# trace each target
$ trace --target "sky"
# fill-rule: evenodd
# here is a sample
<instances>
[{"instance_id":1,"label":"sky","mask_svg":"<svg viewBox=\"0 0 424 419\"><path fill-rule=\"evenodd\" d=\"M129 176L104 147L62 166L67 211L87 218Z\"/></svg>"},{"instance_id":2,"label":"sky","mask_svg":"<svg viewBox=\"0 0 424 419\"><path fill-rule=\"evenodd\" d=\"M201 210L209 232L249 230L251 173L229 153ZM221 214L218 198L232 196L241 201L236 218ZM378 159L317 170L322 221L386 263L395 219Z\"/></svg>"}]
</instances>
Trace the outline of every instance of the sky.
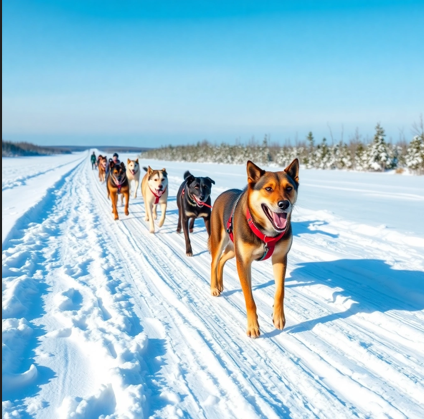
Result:
<instances>
[{"instance_id":1,"label":"sky","mask_svg":"<svg viewBox=\"0 0 424 419\"><path fill-rule=\"evenodd\" d=\"M246 142L253 137L258 141L268 134L273 142L283 143L302 141L310 130L318 140L325 136L329 141L348 140L358 131L362 138L372 137L377 121L386 129L387 139L412 138L411 126L424 112L424 1L349 1L257 1L201 0L195 1L71 0L3 0L2 8L2 136L5 140L28 141L44 145L121 145L147 147L162 145L192 143L206 139L212 142Z\"/></svg>"}]
</instances>

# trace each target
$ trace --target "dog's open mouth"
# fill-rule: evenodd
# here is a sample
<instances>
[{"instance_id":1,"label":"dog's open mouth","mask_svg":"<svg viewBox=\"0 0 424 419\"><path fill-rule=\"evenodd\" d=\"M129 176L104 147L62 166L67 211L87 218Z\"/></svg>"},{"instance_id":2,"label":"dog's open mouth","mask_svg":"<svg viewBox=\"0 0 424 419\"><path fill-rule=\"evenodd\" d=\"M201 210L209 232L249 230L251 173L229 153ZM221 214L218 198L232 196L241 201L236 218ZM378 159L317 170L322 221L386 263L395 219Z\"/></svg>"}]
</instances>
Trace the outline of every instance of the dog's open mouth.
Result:
<instances>
[{"instance_id":1,"label":"dog's open mouth","mask_svg":"<svg viewBox=\"0 0 424 419\"><path fill-rule=\"evenodd\" d=\"M265 204L262 204L262 208L264 212L272 224L274 228L278 231L284 231L286 227L287 223L287 215L289 214L282 212L283 213L278 213L274 212L268 208Z\"/></svg>"},{"instance_id":2,"label":"dog's open mouth","mask_svg":"<svg viewBox=\"0 0 424 419\"><path fill-rule=\"evenodd\" d=\"M164 189L156 189L157 195L162 196L165 191Z\"/></svg>"},{"instance_id":3,"label":"dog's open mouth","mask_svg":"<svg viewBox=\"0 0 424 419\"><path fill-rule=\"evenodd\" d=\"M199 207L203 207L204 206L204 202L198 199L195 195L191 195L194 200Z\"/></svg>"}]
</instances>

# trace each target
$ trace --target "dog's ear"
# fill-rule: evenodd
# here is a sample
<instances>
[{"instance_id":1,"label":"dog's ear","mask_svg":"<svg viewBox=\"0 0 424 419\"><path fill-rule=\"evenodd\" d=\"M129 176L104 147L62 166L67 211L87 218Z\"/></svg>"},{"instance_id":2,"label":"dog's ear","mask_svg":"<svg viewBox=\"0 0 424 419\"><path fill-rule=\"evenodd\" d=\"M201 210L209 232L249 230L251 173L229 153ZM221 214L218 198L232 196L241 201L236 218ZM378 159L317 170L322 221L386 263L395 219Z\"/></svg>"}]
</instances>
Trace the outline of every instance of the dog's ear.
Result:
<instances>
[{"instance_id":1,"label":"dog's ear","mask_svg":"<svg viewBox=\"0 0 424 419\"><path fill-rule=\"evenodd\" d=\"M131 161L128 157L127 162L127 164L130 164Z\"/></svg>"},{"instance_id":2,"label":"dog's ear","mask_svg":"<svg viewBox=\"0 0 424 419\"><path fill-rule=\"evenodd\" d=\"M213 184L215 184L215 181L209 177L206 177L206 179L207 179Z\"/></svg>"},{"instance_id":3,"label":"dog's ear","mask_svg":"<svg viewBox=\"0 0 424 419\"><path fill-rule=\"evenodd\" d=\"M162 171L164 175L164 177L167 177L167 172L165 168L163 168Z\"/></svg>"},{"instance_id":4,"label":"dog's ear","mask_svg":"<svg viewBox=\"0 0 424 419\"><path fill-rule=\"evenodd\" d=\"M148 168L144 167L143 168L144 171L148 172Z\"/></svg>"},{"instance_id":5,"label":"dog's ear","mask_svg":"<svg viewBox=\"0 0 424 419\"><path fill-rule=\"evenodd\" d=\"M189 185L195 180L195 176L194 176L191 174L188 175L190 176L187 176L185 180L186 180L186 184Z\"/></svg>"},{"instance_id":6,"label":"dog's ear","mask_svg":"<svg viewBox=\"0 0 424 419\"><path fill-rule=\"evenodd\" d=\"M190 172L188 171L186 171L183 176L184 179L189 178L187 177L192 176Z\"/></svg>"},{"instance_id":7,"label":"dog's ear","mask_svg":"<svg viewBox=\"0 0 424 419\"><path fill-rule=\"evenodd\" d=\"M289 166L284 169L284 173L285 171L298 185L299 181L299 161L296 157Z\"/></svg>"},{"instance_id":8,"label":"dog's ear","mask_svg":"<svg viewBox=\"0 0 424 419\"><path fill-rule=\"evenodd\" d=\"M248 182L249 184L254 183L255 183L264 175L265 171L260 168L252 162L249 160L247 163L247 168Z\"/></svg>"},{"instance_id":9,"label":"dog's ear","mask_svg":"<svg viewBox=\"0 0 424 419\"><path fill-rule=\"evenodd\" d=\"M121 168L125 171L126 170L126 166L125 166L124 162L121 162L120 164Z\"/></svg>"},{"instance_id":10,"label":"dog's ear","mask_svg":"<svg viewBox=\"0 0 424 419\"><path fill-rule=\"evenodd\" d=\"M135 161L135 163L139 164L137 163L139 163L139 159L137 158Z\"/></svg>"},{"instance_id":11,"label":"dog's ear","mask_svg":"<svg viewBox=\"0 0 424 419\"><path fill-rule=\"evenodd\" d=\"M109 162L109 167L112 168L115 166L115 162L114 164L113 160L110 159Z\"/></svg>"}]
</instances>

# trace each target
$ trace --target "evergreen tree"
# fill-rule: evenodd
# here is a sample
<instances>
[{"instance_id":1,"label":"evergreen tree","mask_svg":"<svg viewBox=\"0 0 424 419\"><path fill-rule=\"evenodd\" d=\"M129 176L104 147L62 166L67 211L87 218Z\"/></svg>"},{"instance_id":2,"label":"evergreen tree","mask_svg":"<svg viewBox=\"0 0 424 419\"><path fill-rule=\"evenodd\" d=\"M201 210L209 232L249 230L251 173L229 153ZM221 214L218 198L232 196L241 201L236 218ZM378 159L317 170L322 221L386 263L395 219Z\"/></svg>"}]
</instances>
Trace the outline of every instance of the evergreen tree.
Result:
<instances>
[{"instance_id":1,"label":"evergreen tree","mask_svg":"<svg viewBox=\"0 0 424 419\"><path fill-rule=\"evenodd\" d=\"M384 139L385 135L384 129L382 128L380 124L377 124L373 142L372 142L368 148L368 155L369 159L368 163L368 167L373 170L378 171L383 171L387 168L390 168L392 163L388 152L387 146Z\"/></svg>"},{"instance_id":2,"label":"evergreen tree","mask_svg":"<svg viewBox=\"0 0 424 419\"><path fill-rule=\"evenodd\" d=\"M415 136L409 145L405 159L407 167L414 172L418 174L424 174L424 134L420 134Z\"/></svg>"}]
</instances>

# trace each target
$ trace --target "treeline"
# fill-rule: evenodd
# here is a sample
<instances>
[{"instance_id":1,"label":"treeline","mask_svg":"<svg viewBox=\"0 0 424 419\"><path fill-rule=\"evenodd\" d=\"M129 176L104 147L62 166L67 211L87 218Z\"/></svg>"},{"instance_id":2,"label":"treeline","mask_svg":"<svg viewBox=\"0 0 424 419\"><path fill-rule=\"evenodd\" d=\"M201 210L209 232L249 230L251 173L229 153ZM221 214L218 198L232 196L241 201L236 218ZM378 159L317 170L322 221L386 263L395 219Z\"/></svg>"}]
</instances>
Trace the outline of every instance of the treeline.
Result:
<instances>
[{"instance_id":1,"label":"treeline","mask_svg":"<svg viewBox=\"0 0 424 419\"><path fill-rule=\"evenodd\" d=\"M38 146L34 144L26 142L14 142L6 141L2 140L2 157L30 156L40 156L58 154L70 154L71 151L58 148L50 147L46 147Z\"/></svg>"},{"instance_id":2,"label":"treeline","mask_svg":"<svg viewBox=\"0 0 424 419\"><path fill-rule=\"evenodd\" d=\"M325 137L317 143L311 131L305 140L294 146L290 145L280 146L275 144L271 144L267 135L260 144L253 141L246 145L239 144L231 145L224 143L220 145L214 145L205 140L194 145L176 146L171 145L141 153L142 158L178 161L223 163L232 164L244 164L247 160L251 160L260 165L277 165L285 168L296 156L306 168L327 169L339 169L363 171L383 171L391 169L397 169L401 172L405 167L415 174L424 174L424 129L420 128L409 144L405 142L392 143L386 142L384 129L378 123L373 141L363 142L358 135L347 143L340 141L334 144L329 144Z\"/></svg>"}]
</instances>

